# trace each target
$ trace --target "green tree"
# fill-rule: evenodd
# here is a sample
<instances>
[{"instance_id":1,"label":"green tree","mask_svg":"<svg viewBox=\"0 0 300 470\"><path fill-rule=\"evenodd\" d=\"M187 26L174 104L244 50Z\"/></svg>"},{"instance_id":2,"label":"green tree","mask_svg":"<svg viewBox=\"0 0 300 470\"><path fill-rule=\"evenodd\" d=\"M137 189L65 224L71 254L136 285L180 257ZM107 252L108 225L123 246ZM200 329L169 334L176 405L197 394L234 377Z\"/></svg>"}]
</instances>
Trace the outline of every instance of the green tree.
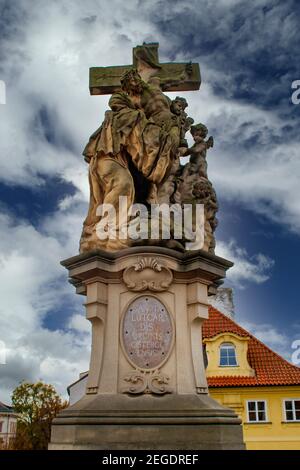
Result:
<instances>
[{"instance_id":1,"label":"green tree","mask_svg":"<svg viewBox=\"0 0 300 470\"><path fill-rule=\"evenodd\" d=\"M12 403L14 410L18 415L17 428L17 433L14 445L16 449L40 450L47 449L51 433L51 424L53 419L61 410L67 406L67 402L62 400L52 385L46 384L40 381L36 383L23 382L13 391L12 398Z\"/></svg>"}]
</instances>

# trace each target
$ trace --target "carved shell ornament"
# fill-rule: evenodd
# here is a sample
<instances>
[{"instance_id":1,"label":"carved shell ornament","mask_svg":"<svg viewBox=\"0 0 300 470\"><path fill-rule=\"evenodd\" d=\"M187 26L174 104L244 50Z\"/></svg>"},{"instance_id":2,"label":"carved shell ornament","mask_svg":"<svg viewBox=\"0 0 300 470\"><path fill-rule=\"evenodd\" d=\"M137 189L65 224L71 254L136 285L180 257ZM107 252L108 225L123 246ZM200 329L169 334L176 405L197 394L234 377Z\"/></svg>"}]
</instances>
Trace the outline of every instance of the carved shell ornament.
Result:
<instances>
[{"instance_id":1,"label":"carved shell ornament","mask_svg":"<svg viewBox=\"0 0 300 470\"><path fill-rule=\"evenodd\" d=\"M123 280L129 290L136 291L140 291L149 290L157 292L163 291L168 289L172 281L173 277L171 270L160 263L157 258L147 257L142 257L137 263L130 267L126 268L123 274Z\"/></svg>"}]
</instances>

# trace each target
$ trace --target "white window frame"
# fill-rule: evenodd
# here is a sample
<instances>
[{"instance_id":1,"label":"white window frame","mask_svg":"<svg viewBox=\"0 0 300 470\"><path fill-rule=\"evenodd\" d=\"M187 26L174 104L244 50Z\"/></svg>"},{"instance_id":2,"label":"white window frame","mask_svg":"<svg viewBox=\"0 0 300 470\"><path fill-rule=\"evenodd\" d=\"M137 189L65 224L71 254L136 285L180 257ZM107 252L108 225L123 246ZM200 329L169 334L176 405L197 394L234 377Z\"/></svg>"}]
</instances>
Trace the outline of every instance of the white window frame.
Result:
<instances>
[{"instance_id":1,"label":"white window frame","mask_svg":"<svg viewBox=\"0 0 300 470\"><path fill-rule=\"evenodd\" d=\"M219 345L219 367L239 367L239 364L237 358L236 347L234 343L230 341L225 341ZM236 364L234 365L221 365L221 349L223 345L227 345L225 344L231 344L235 352L235 356Z\"/></svg>"},{"instance_id":2,"label":"white window frame","mask_svg":"<svg viewBox=\"0 0 300 470\"><path fill-rule=\"evenodd\" d=\"M283 400L283 421L286 423L300 423L300 419L295 419L296 413L294 401L300 401L300 398L286 398L284 399ZM289 401L293 402L292 413L293 411L293 420L288 420L287 418L285 402ZM292 410L287 410L290 411Z\"/></svg>"},{"instance_id":3,"label":"white window frame","mask_svg":"<svg viewBox=\"0 0 300 470\"><path fill-rule=\"evenodd\" d=\"M267 400L259 399L248 399L250 400L246 400L247 420L247 424L256 424L265 423L269 422L268 415L268 413ZM258 410L258 406L257 403L259 402L263 402L264 404L264 406L265 420L260 420L250 421L249 414L249 408L248 404L251 402L255 402L256 404L255 411L257 419L258 417L258 412L262 410Z\"/></svg>"}]
</instances>

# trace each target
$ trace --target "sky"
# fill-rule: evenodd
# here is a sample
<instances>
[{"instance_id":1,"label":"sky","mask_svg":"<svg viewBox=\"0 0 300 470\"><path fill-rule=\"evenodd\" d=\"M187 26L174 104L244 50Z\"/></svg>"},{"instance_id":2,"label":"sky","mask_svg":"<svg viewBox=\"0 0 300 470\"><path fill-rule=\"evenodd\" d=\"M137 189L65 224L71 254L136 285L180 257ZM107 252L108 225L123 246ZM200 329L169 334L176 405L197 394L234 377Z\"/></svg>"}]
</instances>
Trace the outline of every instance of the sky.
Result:
<instances>
[{"instance_id":1,"label":"sky","mask_svg":"<svg viewBox=\"0 0 300 470\"><path fill-rule=\"evenodd\" d=\"M66 387L78 378L79 373L88 369L90 345L90 324L84 317L83 297L77 296L60 261L77 254L82 224L87 211L89 193L86 164L81 154L89 136L102 123L109 96L90 96L88 87L89 67L132 64L132 47L145 42L159 42L160 62L187 61L199 62L202 78L200 91L183 93L189 104L187 111L195 120L206 124L216 143L208 154L209 176L217 191L220 206L216 254L235 262L224 284L234 289L235 320L290 361L293 341L300 339L299 298L300 197L300 106L292 103L292 82L300 79L300 5L298 1L256 0L150 0L86 0L82 2L70 0L0 0L0 94L6 86L6 104L0 103L0 343L5 346L6 362L0 366L0 401L9 403L11 392L21 380L43 380L54 385L61 394L65 394Z\"/></svg>"}]
</instances>

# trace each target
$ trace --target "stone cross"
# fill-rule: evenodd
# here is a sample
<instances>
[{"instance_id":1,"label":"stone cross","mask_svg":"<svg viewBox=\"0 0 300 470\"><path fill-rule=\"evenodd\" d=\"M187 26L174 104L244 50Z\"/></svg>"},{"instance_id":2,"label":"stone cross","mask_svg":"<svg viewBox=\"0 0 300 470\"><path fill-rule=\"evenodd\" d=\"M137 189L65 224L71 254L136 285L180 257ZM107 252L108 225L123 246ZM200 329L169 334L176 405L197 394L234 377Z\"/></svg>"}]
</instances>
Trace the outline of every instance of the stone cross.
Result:
<instances>
[{"instance_id":1,"label":"stone cross","mask_svg":"<svg viewBox=\"0 0 300 470\"><path fill-rule=\"evenodd\" d=\"M102 67L94 67L90 68L90 84L89 86L91 95L100 95L111 94L120 89L121 85L120 80L125 71L135 68L138 70L143 80L147 82L149 78L154 76L160 78L162 82L161 87L163 91L186 91L197 90L200 88L201 80L199 63L159 63L158 51L159 43L145 43L141 46L136 46L133 50L133 65ZM173 83L167 80L173 78ZM181 78L185 75L184 79Z\"/></svg>"}]
</instances>

